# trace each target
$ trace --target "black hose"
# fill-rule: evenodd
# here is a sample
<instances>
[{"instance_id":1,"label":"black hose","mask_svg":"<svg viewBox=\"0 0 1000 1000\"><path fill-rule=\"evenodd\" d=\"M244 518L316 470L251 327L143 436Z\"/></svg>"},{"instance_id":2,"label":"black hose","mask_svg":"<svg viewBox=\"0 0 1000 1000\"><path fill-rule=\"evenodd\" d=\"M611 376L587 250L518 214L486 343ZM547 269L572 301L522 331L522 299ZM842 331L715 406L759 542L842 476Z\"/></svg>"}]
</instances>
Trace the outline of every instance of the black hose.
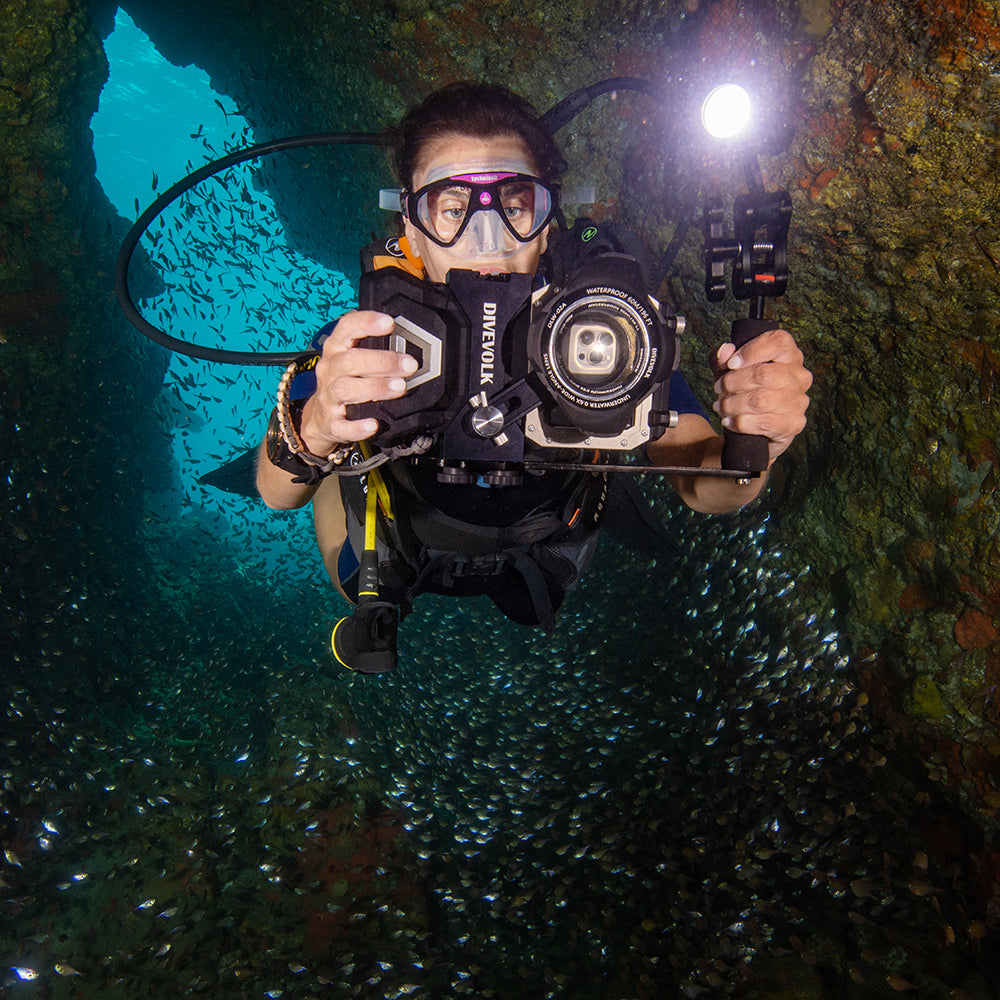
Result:
<instances>
[{"instance_id":1,"label":"black hose","mask_svg":"<svg viewBox=\"0 0 1000 1000\"><path fill-rule=\"evenodd\" d=\"M569 95L544 114L540 119L552 135L575 117L595 98L604 94L620 90L636 90L647 94L664 104L668 101L667 93L656 85L648 81L631 77L619 77L605 80L578 90Z\"/></svg>"},{"instance_id":2,"label":"black hose","mask_svg":"<svg viewBox=\"0 0 1000 1000\"><path fill-rule=\"evenodd\" d=\"M668 94L660 87L648 81L631 77L620 77L605 80L573 92L544 114L541 119L552 135L585 109L595 97L621 90L635 90L646 94L663 104L667 104L669 100ZM650 287L654 295L671 267L688 231L690 206L686 204L683 216L679 222L673 238L657 265ZM562 230L566 228L565 221L560 215L557 219Z\"/></svg>"},{"instance_id":3,"label":"black hose","mask_svg":"<svg viewBox=\"0 0 1000 1000\"><path fill-rule=\"evenodd\" d=\"M203 180L235 164L267 154L299 148L345 144L364 145L384 145L386 141L380 133L320 133L279 139L240 149L206 164L172 186L155 200L138 218L125 237L117 258L115 270L115 290L121 308L131 323L150 340L169 350L207 361L244 365L287 365L299 355L301 351L287 353L243 352L202 347L170 336L147 321L141 314L132 299L128 287L128 269L135 249L148 226L171 202Z\"/></svg>"},{"instance_id":4,"label":"black hose","mask_svg":"<svg viewBox=\"0 0 1000 1000\"><path fill-rule=\"evenodd\" d=\"M117 258L115 270L115 291L122 310L130 322L149 339L167 349L206 361L243 365L288 365L301 352L240 352L199 346L169 335L146 320L135 305L128 287L128 271L132 256L142 236L155 218L179 196L202 181L238 163L275 152L307 147L345 144L364 145L385 145L388 140L380 133L337 132L313 134L274 140L239 149L204 165L172 186L155 200L138 218L125 237ZM602 81L576 91L561 101L542 116L541 121L551 133L555 133L577 115L596 97L619 90L638 90L665 104L668 99L666 92L655 84L638 78L618 77ZM664 275L677 249L672 245L673 251L664 256L657 270Z\"/></svg>"}]
</instances>

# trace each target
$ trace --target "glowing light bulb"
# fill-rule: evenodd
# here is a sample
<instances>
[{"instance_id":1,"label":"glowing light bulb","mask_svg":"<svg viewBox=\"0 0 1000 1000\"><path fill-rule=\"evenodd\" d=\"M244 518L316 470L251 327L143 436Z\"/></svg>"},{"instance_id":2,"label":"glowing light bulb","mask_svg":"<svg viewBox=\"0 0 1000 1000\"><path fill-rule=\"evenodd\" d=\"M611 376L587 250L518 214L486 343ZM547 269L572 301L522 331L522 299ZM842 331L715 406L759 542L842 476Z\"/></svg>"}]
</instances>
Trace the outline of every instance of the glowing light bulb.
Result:
<instances>
[{"instance_id":1,"label":"glowing light bulb","mask_svg":"<svg viewBox=\"0 0 1000 1000\"><path fill-rule=\"evenodd\" d=\"M707 96L702 106L702 122L707 131L714 137L720 139L731 138L743 130L750 121L752 108L749 96L743 88L735 84L724 84L714 88Z\"/></svg>"}]
</instances>

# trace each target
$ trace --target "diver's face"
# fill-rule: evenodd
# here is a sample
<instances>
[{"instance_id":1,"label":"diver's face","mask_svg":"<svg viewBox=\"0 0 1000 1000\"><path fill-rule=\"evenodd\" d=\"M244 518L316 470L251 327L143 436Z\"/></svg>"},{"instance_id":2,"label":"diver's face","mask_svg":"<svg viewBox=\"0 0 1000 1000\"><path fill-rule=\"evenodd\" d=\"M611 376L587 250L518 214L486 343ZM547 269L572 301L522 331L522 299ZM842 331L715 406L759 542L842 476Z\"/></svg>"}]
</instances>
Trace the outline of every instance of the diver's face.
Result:
<instances>
[{"instance_id":1,"label":"diver's face","mask_svg":"<svg viewBox=\"0 0 1000 1000\"><path fill-rule=\"evenodd\" d=\"M520 243L509 236L497 219L490 219L496 212L477 212L484 226L469 226L469 233L451 247L441 247L417 228L409 219L405 219L405 233L412 251L421 257L429 280L444 283L449 270L456 268L475 270L481 273L534 273L547 244L547 234L544 230L530 242ZM499 171L537 175L537 170L523 142L515 137L476 138L459 134L445 136L428 146L418 160L413 179L413 191L418 191L426 185L448 177Z\"/></svg>"}]
</instances>

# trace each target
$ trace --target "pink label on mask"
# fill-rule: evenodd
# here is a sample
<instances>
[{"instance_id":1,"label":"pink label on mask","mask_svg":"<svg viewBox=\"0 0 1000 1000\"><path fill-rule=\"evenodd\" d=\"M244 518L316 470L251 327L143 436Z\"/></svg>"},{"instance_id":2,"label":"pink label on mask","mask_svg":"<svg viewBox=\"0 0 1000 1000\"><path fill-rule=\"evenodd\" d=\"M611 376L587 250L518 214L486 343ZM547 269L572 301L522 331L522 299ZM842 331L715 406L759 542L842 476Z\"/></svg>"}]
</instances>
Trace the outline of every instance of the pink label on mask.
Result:
<instances>
[{"instance_id":1,"label":"pink label on mask","mask_svg":"<svg viewBox=\"0 0 1000 1000\"><path fill-rule=\"evenodd\" d=\"M457 175L448 179L462 182L476 184L489 184L516 176L516 174L511 172L505 172L501 173L491 173Z\"/></svg>"}]
</instances>

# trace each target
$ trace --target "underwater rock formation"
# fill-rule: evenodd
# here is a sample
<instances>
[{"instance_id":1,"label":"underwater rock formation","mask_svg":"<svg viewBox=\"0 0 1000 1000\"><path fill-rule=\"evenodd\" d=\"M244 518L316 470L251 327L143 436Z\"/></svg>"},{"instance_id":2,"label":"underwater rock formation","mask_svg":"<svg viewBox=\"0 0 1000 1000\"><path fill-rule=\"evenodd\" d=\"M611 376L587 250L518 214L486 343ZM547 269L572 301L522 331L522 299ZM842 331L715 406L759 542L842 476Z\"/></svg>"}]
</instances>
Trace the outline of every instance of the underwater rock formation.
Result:
<instances>
[{"instance_id":1,"label":"underwater rock formation","mask_svg":"<svg viewBox=\"0 0 1000 1000\"><path fill-rule=\"evenodd\" d=\"M138 575L137 526L142 517L140 485L145 454L168 448L168 437L148 409L166 368L163 352L141 342L122 324L113 300L112 264L123 229L96 179L89 122L108 71L100 39L84 4L44 1L6 5L0 48L0 106L0 352L0 446L4 460L5 558L2 565L5 661L15 676L22 669L43 683L68 631L76 648L107 646L107 655L84 670L84 682L100 685L128 655L126 613L116 622L123 581Z\"/></svg>"}]
</instances>

